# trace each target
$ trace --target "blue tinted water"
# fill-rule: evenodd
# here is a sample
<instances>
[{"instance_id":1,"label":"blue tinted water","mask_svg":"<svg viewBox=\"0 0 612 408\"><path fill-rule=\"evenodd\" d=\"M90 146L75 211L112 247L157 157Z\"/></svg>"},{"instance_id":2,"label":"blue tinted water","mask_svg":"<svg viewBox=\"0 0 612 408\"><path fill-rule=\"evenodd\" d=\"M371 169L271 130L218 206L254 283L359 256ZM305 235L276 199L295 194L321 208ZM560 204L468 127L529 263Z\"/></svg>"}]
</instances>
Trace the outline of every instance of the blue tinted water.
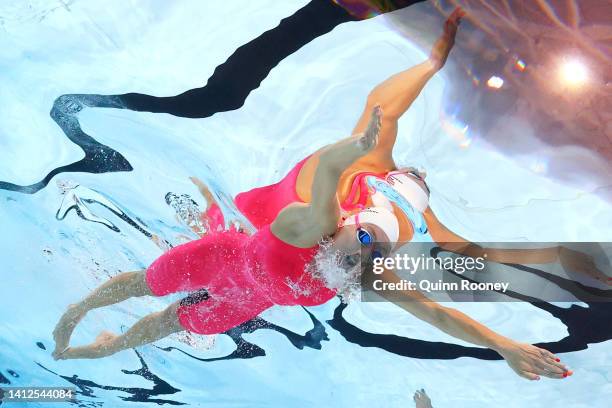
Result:
<instances>
[{"instance_id":1,"label":"blue tinted water","mask_svg":"<svg viewBox=\"0 0 612 408\"><path fill-rule=\"evenodd\" d=\"M248 97L242 108L201 119L187 119L161 113L139 113L127 110L85 107L77 116L83 131L122 154L134 171L94 174L82 171L60 173L34 195L0 189L1 256L0 383L15 385L77 385L79 406L149 406L153 403L222 406L411 406L412 391L425 387L437 407L546 407L552 404L575 407L605 407L612 397L610 342L587 335L588 328L572 325L572 341L580 350L559 354L576 373L568 380L528 382L514 375L505 363L406 314L396 307L385 303L351 304L343 309L337 299L316 308L276 307L263 313L259 328L210 338L169 338L101 360L52 360L52 329L67 305L76 301L116 273L146 268L162 251L150 238L152 233L176 245L193 236L163 199L168 191L191 195L202 207L204 203L187 177L195 175L212 184L213 191L227 202L236 193L277 181L303 156L351 132L369 90L382 78L421 61L425 55L378 18L343 24L285 58ZM0 180L20 185L37 184L49 171L84 158L82 150L69 140L48 114L57 97L64 94L114 94L137 92L153 95L174 95L203 85L215 68L235 51L305 5L306 1L210 2L117 2L17 2L1 4L0 64L3 78L0 90ZM432 189L431 206L448 228L475 241L538 241L609 240L610 204L575 187L561 184L481 144L463 148L446 134L439 121L446 87L453 83L443 72L433 79L400 123L396 162L426 168ZM568 336L568 324L544 309L518 303L466 303L453 305L502 334L526 342L557 342ZM88 344L103 328L120 333L143 316L176 299L172 297L135 299L90 313L73 334L73 344ZM568 322L585 321L604 332L610 309L560 303L556 312L568 310ZM538 151L524 153L538 160Z\"/></svg>"}]
</instances>

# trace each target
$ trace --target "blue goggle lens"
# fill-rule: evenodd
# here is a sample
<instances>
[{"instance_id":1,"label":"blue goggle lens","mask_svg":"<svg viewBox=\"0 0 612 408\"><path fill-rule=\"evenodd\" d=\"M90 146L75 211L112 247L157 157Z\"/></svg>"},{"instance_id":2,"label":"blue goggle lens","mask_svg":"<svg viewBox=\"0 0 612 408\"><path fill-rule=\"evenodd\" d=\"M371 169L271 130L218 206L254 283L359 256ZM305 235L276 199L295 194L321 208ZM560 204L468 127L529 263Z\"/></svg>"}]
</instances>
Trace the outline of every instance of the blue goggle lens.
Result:
<instances>
[{"instance_id":1,"label":"blue goggle lens","mask_svg":"<svg viewBox=\"0 0 612 408\"><path fill-rule=\"evenodd\" d=\"M373 242L372 239L371 235L366 231L362 229L361 228L358 232L358 238L359 242L365 245L368 245L372 243Z\"/></svg>"}]
</instances>

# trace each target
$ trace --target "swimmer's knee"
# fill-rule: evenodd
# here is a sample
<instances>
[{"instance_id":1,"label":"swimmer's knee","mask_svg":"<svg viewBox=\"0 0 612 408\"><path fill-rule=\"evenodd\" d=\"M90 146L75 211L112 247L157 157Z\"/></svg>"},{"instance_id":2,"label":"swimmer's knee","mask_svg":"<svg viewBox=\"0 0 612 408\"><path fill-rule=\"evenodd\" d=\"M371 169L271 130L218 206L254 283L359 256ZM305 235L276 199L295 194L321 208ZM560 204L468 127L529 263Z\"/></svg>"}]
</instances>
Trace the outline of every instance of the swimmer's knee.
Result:
<instances>
[{"instance_id":1,"label":"swimmer's knee","mask_svg":"<svg viewBox=\"0 0 612 408\"><path fill-rule=\"evenodd\" d=\"M173 333L178 332L185 330L180 323L178 317L177 310L180 305L180 301L178 301L173 303L161 312L162 314L162 319L164 326L168 331L169 333Z\"/></svg>"},{"instance_id":2,"label":"swimmer's knee","mask_svg":"<svg viewBox=\"0 0 612 408\"><path fill-rule=\"evenodd\" d=\"M147 269L135 272L134 271L133 284L135 296L154 296L154 295L149 286L146 280L146 275Z\"/></svg>"}]
</instances>

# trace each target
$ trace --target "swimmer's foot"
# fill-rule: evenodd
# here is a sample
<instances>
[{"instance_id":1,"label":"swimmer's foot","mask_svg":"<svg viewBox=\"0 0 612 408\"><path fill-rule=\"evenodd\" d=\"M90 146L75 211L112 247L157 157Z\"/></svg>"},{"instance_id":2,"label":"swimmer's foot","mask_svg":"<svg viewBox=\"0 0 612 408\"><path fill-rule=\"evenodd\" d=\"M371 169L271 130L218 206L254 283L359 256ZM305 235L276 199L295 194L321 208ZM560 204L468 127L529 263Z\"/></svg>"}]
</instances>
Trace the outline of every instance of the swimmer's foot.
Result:
<instances>
[{"instance_id":1,"label":"swimmer's foot","mask_svg":"<svg viewBox=\"0 0 612 408\"><path fill-rule=\"evenodd\" d=\"M110 355L110 350L114 341L115 341L118 336L112 332L106 331L102 331L96 338L94 342L86 346L70 347L57 358L60 359L77 359L98 358Z\"/></svg>"},{"instance_id":2,"label":"swimmer's foot","mask_svg":"<svg viewBox=\"0 0 612 408\"><path fill-rule=\"evenodd\" d=\"M100 348L104 348L110 346L111 343L119 336L109 331L103 331L96 337L95 342L91 344Z\"/></svg>"},{"instance_id":3,"label":"swimmer's foot","mask_svg":"<svg viewBox=\"0 0 612 408\"><path fill-rule=\"evenodd\" d=\"M462 18L466 15L465 11L458 6L451 14L446 21L444 25L444 31L443 33L436 42L433 47L429 59L437 70L441 69L445 64L449 54L454 45L456 36L457 30Z\"/></svg>"},{"instance_id":4,"label":"swimmer's foot","mask_svg":"<svg viewBox=\"0 0 612 408\"><path fill-rule=\"evenodd\" d=\"M416 391L413 397L415 404L416 408L432 408L432 406L431 401L429 397L426 393L424 389L421 389Z\"/></svg>"},{"instance_id":5,"label":"swimmer's foot","mask_svg":"<svg viewBox=\"0 0 612 408\"><path fill-rule=\"evenodd\" d=\"M79 303L69 305L66 311L62 316L53 331L53 335L56 345L52 355L57 360L59 356L68 346L72 333L79 322L85 315L88 312Z\"/></svg>"}]
</instances>

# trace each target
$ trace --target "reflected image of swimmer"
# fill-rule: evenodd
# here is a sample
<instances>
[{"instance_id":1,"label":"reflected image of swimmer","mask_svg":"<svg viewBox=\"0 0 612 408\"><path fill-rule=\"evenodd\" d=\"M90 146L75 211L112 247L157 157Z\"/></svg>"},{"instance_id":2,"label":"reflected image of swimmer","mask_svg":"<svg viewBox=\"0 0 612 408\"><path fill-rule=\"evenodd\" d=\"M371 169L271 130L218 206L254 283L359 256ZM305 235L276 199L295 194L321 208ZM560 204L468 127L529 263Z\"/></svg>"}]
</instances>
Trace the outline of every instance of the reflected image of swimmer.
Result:
<instances>
[{"instance_id":1,"label":"reflected image of swimmer","mask_svg":"<svg viewBox=\"0 0 612 408\"><path fill-rule=\"evenodd\" d=\"M182 330L203 334L223 333L253 318L274 305L320 305L335 297L338 291L312 272L321 249L320 241L327 242L327 254L340 254L338 265L341 270L353 270L362 251L373 258L390 255L394 251L393 243L411 241L415 235L431 235L432 239L464 245L467 241L445 229L435 218L428 205L429 191L422 174L412 169L397 170L391 156L397 133L397 121L415 99L430 78L442 68L454 43L456 33L463 11L457 8L446 21L443 34L435 44L429 58L424 63L392 76L370 92L364 112L350 137L325 147L304 159L279 183L240 194L235 198L235 205L258 230L251 235L236 229L219 230L216 226L225 225L219 206L213 203L203 215L211 228L200 239L175 247L160 257L146 270L120 274L96 289L81 302L71 305L60 319L53 333L56 345L53 355L56 359L98 358L155 341ZM517 374L534 381L541 377L564 378L571 373L556 356L546 350L502 336L457 310L430 301L418 292L408 292L405 301L395 303L406 311L457 338L497 351ZM162 296L181 291L194 292L162 311L145 316L121 336L103 331L92 345L69 347L71 334L78 323L90 310L117 303L132 297L149 295ZM387 282L396 282L398 277L387 269L380 277ZM381 187L374 193L368 186L383 180L393 191ZM550 261L550 253L544 250L540 255L543 261ZM208 191L201 182L197 181L204 193Z\"/></svg>"},{"instance_id":2,"label":"reflected image of swimmer","mask_svg":"<svg viewBox=\"0 0 612 408\"><path fill-rule=\"evenodd\" d=\"M415 403L415 407L418 408L433 408L432 403L431 405L431 400L423 388L421 389L416 391L413 397L413 399Z\"/></svg>"}]
</instances>

